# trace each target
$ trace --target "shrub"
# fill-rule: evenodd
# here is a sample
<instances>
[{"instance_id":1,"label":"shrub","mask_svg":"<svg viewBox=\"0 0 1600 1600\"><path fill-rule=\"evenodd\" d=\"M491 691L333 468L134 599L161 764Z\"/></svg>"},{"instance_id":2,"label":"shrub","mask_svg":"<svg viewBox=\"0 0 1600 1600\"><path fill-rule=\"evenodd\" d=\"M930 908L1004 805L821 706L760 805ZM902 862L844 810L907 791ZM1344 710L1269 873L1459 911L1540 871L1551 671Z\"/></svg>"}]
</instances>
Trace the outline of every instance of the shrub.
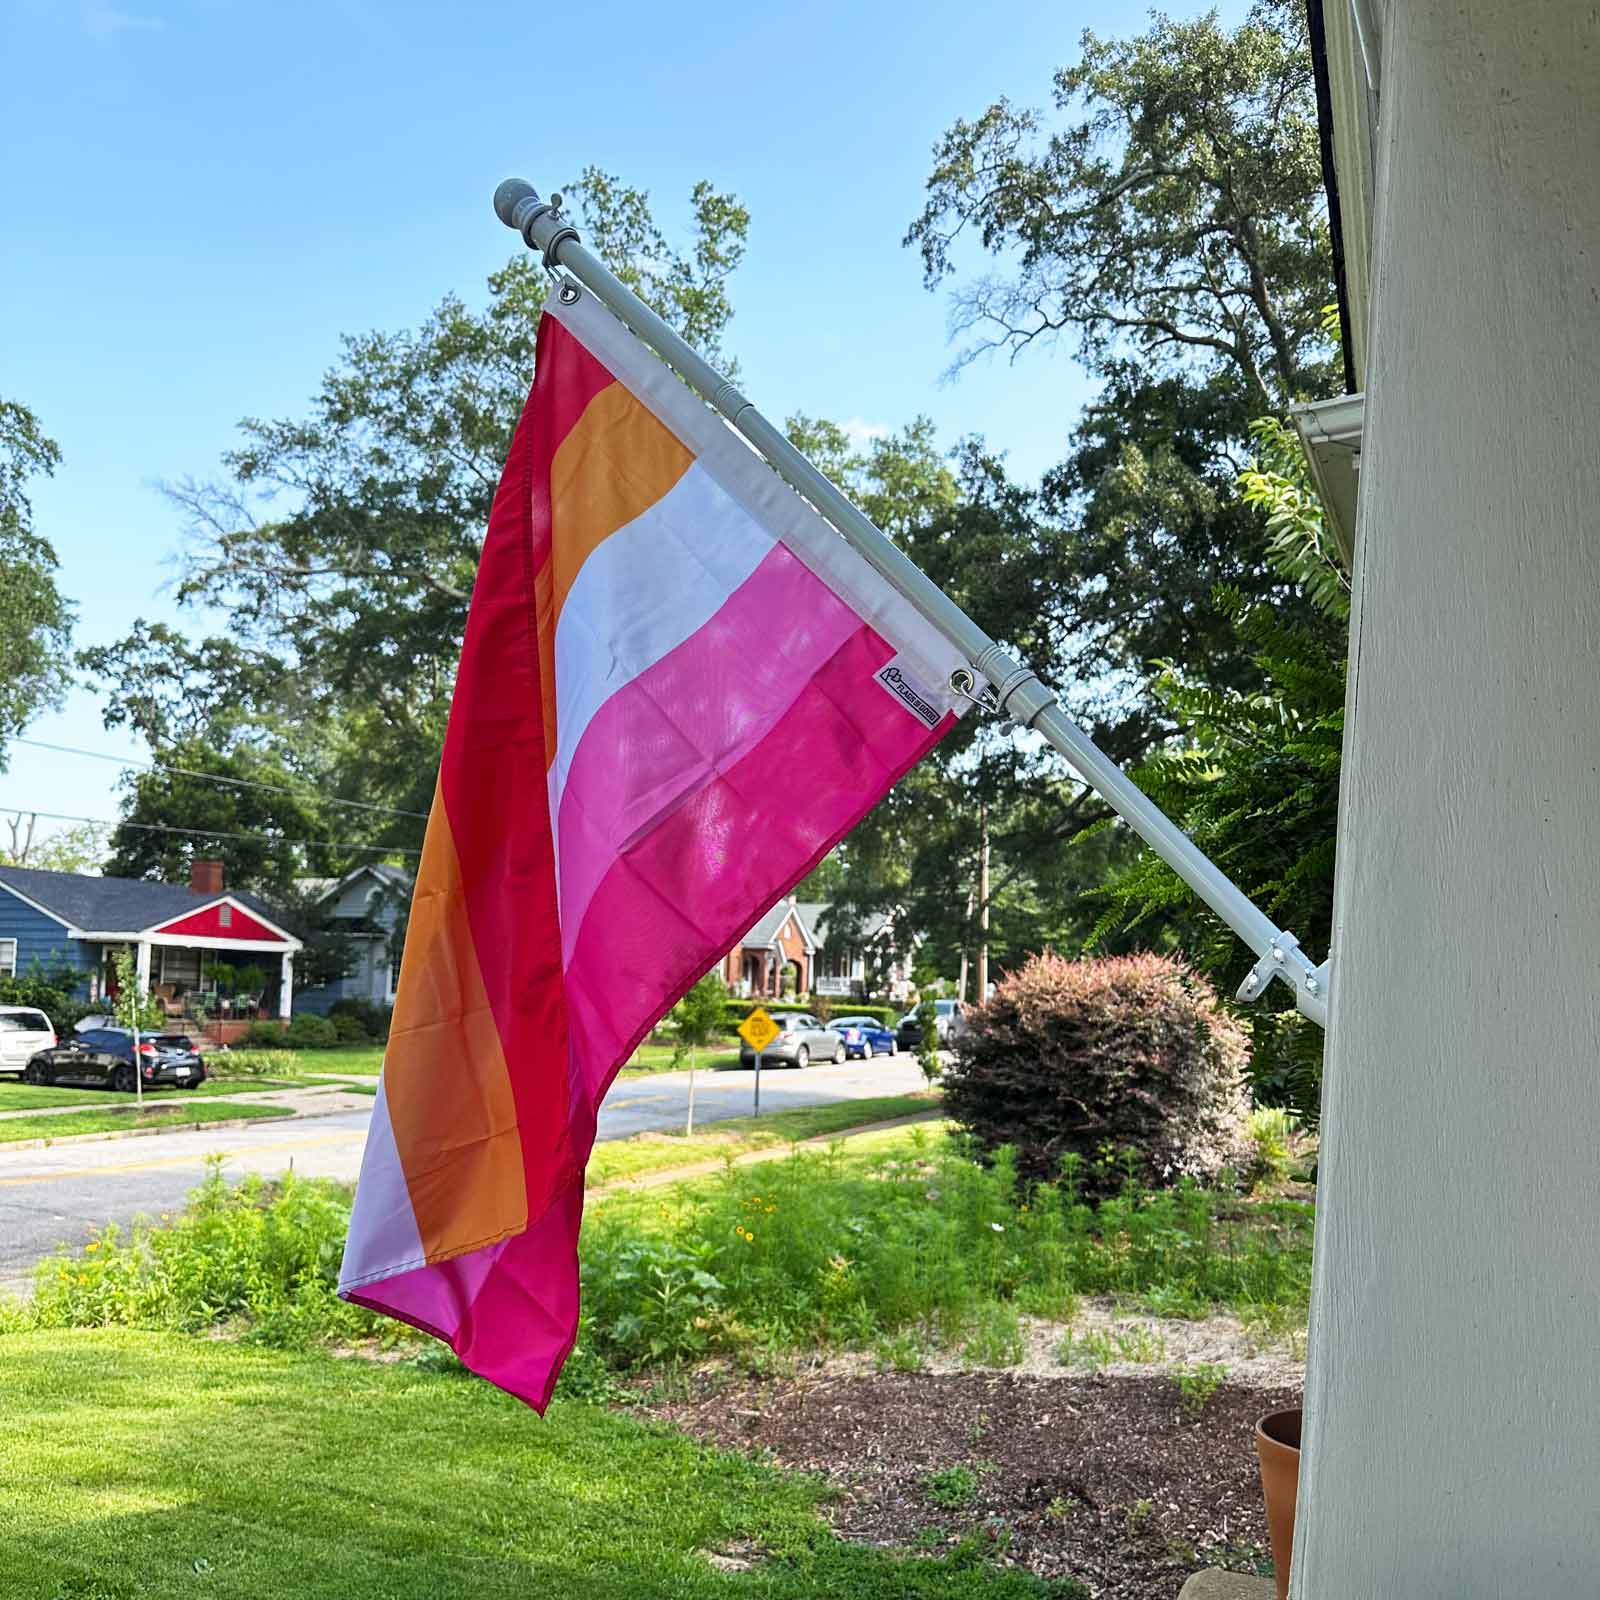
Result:
<instances>
[{"instance_id":1,"label":"shrub","mask_svg":"<svg viewBox=\"0 0 1600 1600\"><path fill-rule=\"evenodd\" d=\"M1066 1157L1078 1158L1086 1193L1109 1193L1125 1174L1156 1188L1186 1177L1205 1180L1247 1159L1243 1073L1247 1059L1246 1033L1220 1006L1208 981L1178 960L1148 954L1072 962L1046 951L1003 980L989 1003L969 1009L967 1030L955 1037L956 1062L945 1076L945 1108L985 1152L1013 1145L1022 1175L1039 1181L1056 1177Z\"/></svg>"},{"instance_id":2,"label":"shrub","mask_svg":"<svg viewBox=\"0 0 1600 1600\"><path fill-rule=\"evenodd\" d=\"M12 976L0 976L0 1005L28 1006L43 1010L60 1036L70 1035L75 1023L85 1016L105 1010L104 1003L93 1004L75 997L84 975L64 965L48 972L34 959L26 972Z\"/></svg>"},{"instance_id":3,"label":"shrub","mask_svg":"<svg viewBox=\"0 0 1600 1600\"><path fill-rule=\"evenodd\" d=\"M300 1013L291 1018L283 1035L282 1042L292 1049L308 1049L331 1048L340 1042L336 1027L330 1020L311 1013Z\"/></svg>"},{"instance_id":4,"label":"shrub","mask_svg":"<svg viewBox=\"0 0 1600 1600\"><path fill-rule=\"evenodd\" d=\"M248 1047L262 1049L283 1049L286 1044L286 1025L280 1022L254 1021L249 1024L242 1038L242 1043Z\"/></svg>"},{"instance_id":5,"label":"shrub","mask_svg":"<svg viewBox=\"0 0 1600 1600\"><path fill-rule=\"evenodd\" d=\"M362 1044L368 1042L369 1036L359 1019L348 1014L330 1015L327 1020L334 1029L336 1040L339 1044Z\"/></svg>"},{"instance_id":6,"label":"shrub","mask_svg":"<svg viewBox=\"0 0 1600 1600\"><path fill-rule=\"evenodd\" d=\"M301 1180L292 1173L271 1183L253 1174L231 1187L222 1175L220 1158L213 1158L186 1211L156 1223L141 1218L127 1234L110 1224L78 1252L48 1258L37 1267L34 1297L8 1308L12 1327L132 1326L193 1332L228 1325L256 1342L286 1348L351 1337L405 1337L394 1324L336 1297L337 1276L349 1217L349 1190L327 1180Z\"/></svg>"},{"instance_id":7,"label":"shrub","mask_svg":"<svg viewBox=\"0 0 1600 1600\"><path fill-rule=\"evenodd\" d=\"M293 1076L299 1058L292 1053L282 1049L258 1049L245 1047L216 1051L206 1049L205 1056L208 1071L212 1076L224 1078Z\"/></svg>"},{"instance_id":8,"label":"shrub","mask_svg":"<svg viewBox=\"0 0 1600 1600\"><path fill-rule=\"evenodd\" d=\"M353 1019L360 1027L362 1034L380 1042L386 1041L389 1034L393 1009L364 999L347 998L338 1000L329 1008L328 1017L337 1027L341 1027L341 1019Z\"/></svg>"}]
</instances>

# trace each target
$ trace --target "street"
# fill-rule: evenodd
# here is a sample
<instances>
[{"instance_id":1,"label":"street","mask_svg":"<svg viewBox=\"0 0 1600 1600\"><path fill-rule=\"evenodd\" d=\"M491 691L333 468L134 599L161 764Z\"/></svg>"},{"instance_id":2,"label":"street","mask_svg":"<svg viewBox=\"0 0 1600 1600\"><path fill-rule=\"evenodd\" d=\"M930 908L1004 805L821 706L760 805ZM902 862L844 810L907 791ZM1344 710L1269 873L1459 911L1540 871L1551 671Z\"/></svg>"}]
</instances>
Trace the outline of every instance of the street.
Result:
<instances>
[{"instance_id":1,"label":"street","mask_svg":"<svg viewBox=\"0 0 1600 1600\"><path fill-rule=\"evenodd\" d=\"M353 1181L358 1174L370 1111L363 1109L314 1118L237 1125L135 1138L59 1142L51 1147L0 1151L0 1291L24 1289L33 1263L62 1244L78 1246L107 1221L126 1226L136 1217L178 1210L202 1175L207 1156L220 1154L229 1177L286 1172ZM913 1092L924 1084L913 1056L795 1070L769 1069L761 1074L762 1113L853 1099ZM643 1131L683 1127L687 1111L689 1074L677 1073L627 1080L615 1084L600 1113L600 1140L625 1138ZM737 1069L696 1074L695 1127L751 1113L755 1073Z\"/></svg>"}]
</instances>

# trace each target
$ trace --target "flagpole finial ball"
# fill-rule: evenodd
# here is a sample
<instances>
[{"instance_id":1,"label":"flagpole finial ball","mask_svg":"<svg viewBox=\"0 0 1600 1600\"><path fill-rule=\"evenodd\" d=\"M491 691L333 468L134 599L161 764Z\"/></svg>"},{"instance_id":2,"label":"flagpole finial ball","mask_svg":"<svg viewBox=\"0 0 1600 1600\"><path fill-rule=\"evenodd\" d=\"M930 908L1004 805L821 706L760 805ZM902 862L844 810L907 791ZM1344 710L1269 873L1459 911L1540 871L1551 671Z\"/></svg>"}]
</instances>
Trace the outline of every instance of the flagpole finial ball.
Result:
<instances>
[{"instance_id":1,"label":"flagpole finial ball","mask_svg":"<svg viewBox=\"0 0 1600 1600\"><path fill-rule=\"evenodd\" d=\"M493 207L498 218L508 226L515 228L519 226L515 216L519 202L538 199L537 193L526 179L508 178L499 184L494 194Z\"/></svg>"}]
</instances>

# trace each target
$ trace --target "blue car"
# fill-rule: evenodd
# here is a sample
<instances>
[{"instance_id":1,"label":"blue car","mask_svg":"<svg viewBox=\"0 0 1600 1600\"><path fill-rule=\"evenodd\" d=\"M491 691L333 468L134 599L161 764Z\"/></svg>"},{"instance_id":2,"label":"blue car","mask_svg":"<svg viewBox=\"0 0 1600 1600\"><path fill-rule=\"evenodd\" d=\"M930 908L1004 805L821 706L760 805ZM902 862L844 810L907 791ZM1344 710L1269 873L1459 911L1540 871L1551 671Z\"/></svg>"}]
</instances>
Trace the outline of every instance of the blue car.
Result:
<instances>
[{"instance_id":1,"label":"blue car","mask_svg":"<svg viewBox=\"0 0 1600 1600\"><path fill-rule=\"evenodd\" d=\"M877 1054L896 1055L898 1047L894 1033L872 1018L864 1016L835 1018L828 1023L831 1030L840 1034L844 1041L846 1059L857 1057L868 1059Z\"/></svg>"}]
</instances>

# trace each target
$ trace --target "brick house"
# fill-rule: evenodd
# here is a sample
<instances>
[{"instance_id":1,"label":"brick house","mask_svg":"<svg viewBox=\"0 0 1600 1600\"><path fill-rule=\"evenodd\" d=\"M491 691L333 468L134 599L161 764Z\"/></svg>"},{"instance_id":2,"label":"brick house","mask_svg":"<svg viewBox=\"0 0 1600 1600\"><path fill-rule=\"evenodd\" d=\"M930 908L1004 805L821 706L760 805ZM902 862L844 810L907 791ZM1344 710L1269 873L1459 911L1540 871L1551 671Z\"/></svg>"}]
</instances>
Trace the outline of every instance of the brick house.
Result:
<instances>
[{"instance_id":1,"label":"brick house","mask_svg":"<svg viewBox=\"0 0 1600 1600\"><path fill-rule=\"evenodd\" d=\"M847 942L830 939L831 906L825 902L799 902L793 895L773 905L725 957L718 970L731 992L749 998L777 998L785 993L785 974L792 980L787 992L845 998L866 993L867 966L872 944L892 934L892 919L879 913L867 919L859 933ZM909 961L896 956L888 962L886 990L891 1000L903 1001L911 990Z\"/></svg>"}]
</instances>

